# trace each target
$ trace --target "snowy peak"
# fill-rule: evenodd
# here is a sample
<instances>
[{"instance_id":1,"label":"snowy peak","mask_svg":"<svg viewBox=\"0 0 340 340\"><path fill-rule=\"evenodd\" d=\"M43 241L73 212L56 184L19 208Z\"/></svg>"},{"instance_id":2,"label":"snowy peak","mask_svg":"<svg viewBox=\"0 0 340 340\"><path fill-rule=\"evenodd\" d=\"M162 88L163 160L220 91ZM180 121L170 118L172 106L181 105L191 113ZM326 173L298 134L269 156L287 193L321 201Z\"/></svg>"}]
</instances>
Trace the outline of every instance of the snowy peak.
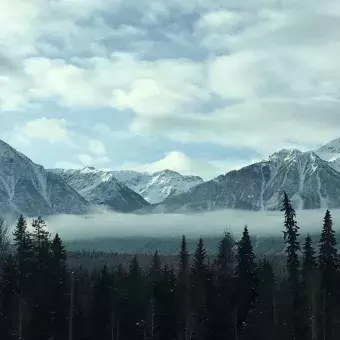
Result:
<instances>
[{"instance_id":1,"label":"snowy peak","mask_svg":"<svg viewBox=\"0 0 340 340\"><path fill-rule=\"evenodd\" d=\"M307 209L340 207L340 174L314 152L302 152L298 150L281 150L265 160L228 173L224 175L198 185L188 192L169 198L153 209L158 212L173 212L206 211L228 208L254 210L275 210L281 208L282 193L286 190L296 209Z\"/></svg>"},{"instance_id":2,"label":"snowy peak","mask_svg":"<svg viewBox=\"0 0 340 340\"><path fill-rule=\"evenodd\" d=\"M303 153L299 150L295 149L283 149L277 152L276 152L270 156L269 156L268 160L271 161L290 161L295 159L301 155Z\"/></svg>"},{"instance_id":3,"label":"snowy peak","mask_svg":"<svg viewBox=\"0 0 340 340\"><path fill-rule=\"evenodd\" d=\"M336 159L340 158L340 138L338 138L326 144L315 151L319 156L321 158L327 161L332 161Z\"/></svg>"},{"instance_id":4,"label":"snowy peak","mask_svg":"<svg viewBox=\"0 0 340 340\"><path fill-rule=\"evenodd\" d=\"M87 167L83 169L77 170L54 169L50 171L58 175L88 201L95 204L104 205L108 206L114 210L121 212L130 212L134 210L142 208L148 204L141 196L117 180L112 172L99 170L92 167Z\"/></svg>"},{"instance_id":5,"label":"snowy peak","mask_svg":"<svg viewBox=\"0 0 340 340\"><path fill-rule=\"evenodd\" d=\"M152 204L159 203L167 198L187 191L198 184L203 183L203 179L197 176L186 176L172 170L168 169L156 172L153 174L133 172L134 171L115 171L114 174L117 179L141 195L147 201Z\"/></svg>"},{"instance_id":6,"label":"snowy peak","mask_svg":"<svg viewBox=\"0 0 340 340\"><path fill-rule=\"evenodd\" d=\"M337 171L340 172L340 138L338 138L328 143L316 150L315 151L316 154L322 159L329 162L330 166Z\"/></svg>"}]
</instances>

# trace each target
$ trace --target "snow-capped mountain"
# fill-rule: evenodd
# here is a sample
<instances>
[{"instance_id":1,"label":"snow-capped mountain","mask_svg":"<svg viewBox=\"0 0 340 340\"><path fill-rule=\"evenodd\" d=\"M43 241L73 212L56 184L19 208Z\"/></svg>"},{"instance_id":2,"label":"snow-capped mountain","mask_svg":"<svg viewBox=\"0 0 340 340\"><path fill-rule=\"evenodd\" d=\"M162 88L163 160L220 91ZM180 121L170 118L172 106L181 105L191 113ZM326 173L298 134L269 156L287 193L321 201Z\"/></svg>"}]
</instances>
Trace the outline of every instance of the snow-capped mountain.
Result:
<instances>
[{"instance_id":1,"label":"snow-capped mountain","mask_svg":"<svg viewBox=\"0 0 340 340\"><path fill-rule=\"evenodd\" d=\"M340 172L340 138L338 139L332 140L332 141L324 145L315 151L316 154L322 159L329 162L330 165L336 170Z\"/></svg>"},{"instance_id":2,"label":"snow-capped mountain","mask_svg":"<svg viewBox=\"0 0 340 340\"><path fill-rule=\"evenodd\" d=\"M333 169L327 162L323 160L314 152L303 152L293 149L291 150L282 150L272 155L264 161L247 166L239 170L232 171L207 182L202 183L186 192L176 196L167 198L164 202L153 207L148 211L159 212L172 212L205 211L229 208L255 210L267 209L272 210L281 208L282 193L286 190L296 209L331 208L340 207L340 173Z\"/></svg>"},{"instance_id":3,"label":"snow-capped mountain","mask_svg":"<svg viewBox=\"0 0 340 340\"><path fill-rule=\"evenodd\" d=\"M17 215L22 214L26 216L49 215L49 214L68 213L81 214L86 212L89 207L89 203L74 190L57 176L48 172L41 166L34 163L27 157L10 146L6 143L0 140L0 214L5 215Z\"/></svg>"},{"instance_id":4,"label":"snow-capped mountain","mask_svg":"<svg viewBox=\"0 0 340 340\"><path fill-rule=\"evenodd\" d=\"M86 168L79 170L54 169L49 171L59 176L68 184L72 187L82 196L88 201L95 204L105 205L119 212L130 212L137 209L141 209L149 204L145 199L122 183L117 180L111 171L103 171L90 167L86 167Z\"/></svg>"},{"instance_id":5,"label":"snow-capped mountain","mask_svg":"<svg viewBox=\"0 0 340 340\"><path fill-rule=\"evenodd\" d=\"M152 174L135 172L135 171L124 170L120 171L114 171L113 173L116 178L130 188L141 195L147 201L152 204L161 202L168 198L182 193L204 182L202 178L197 176L186 176L171 170L164 170Z\"/></svg>"}]
</instances>

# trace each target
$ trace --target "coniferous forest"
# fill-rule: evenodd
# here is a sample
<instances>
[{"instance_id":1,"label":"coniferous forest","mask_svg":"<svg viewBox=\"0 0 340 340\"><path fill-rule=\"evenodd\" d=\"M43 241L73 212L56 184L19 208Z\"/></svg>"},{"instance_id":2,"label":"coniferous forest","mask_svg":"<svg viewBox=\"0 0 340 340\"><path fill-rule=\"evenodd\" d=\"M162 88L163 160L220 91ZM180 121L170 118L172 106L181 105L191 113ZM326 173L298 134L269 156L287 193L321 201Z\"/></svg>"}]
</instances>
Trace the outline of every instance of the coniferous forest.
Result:
<instances>
[{"instance_id":1,"label":"coniferous forest","mask_svg":"<svg viewBox=\"0 0 340 340\"><path fill-rule=\"evenodd\" d=\"M156 251L148 268L141 267L138 256L133 257L129 265L105 266L91 271L81 267L68 267L67 254L59 235L52 236L47 232L45 222L40 218L34 220L29 231L25 217L20 217L13 232L14 248L9 247L4 229L0 227L0 339L52 340L188 340L193 339L224 340L331 340L340 339L340 269L331 214L327 209L320 231L319 243L313 245L310 235L304 239L300 236L296 214L285 193L282 210L284 219L283 237L286 245L283 264L274 257L255 256L248 228L244 228L242 237L237 243L228 232L222 238L213 260L207 256L203 239L199 239L195 253L189 255L185 236L183 236L176 265L172 266L162 264L161 257Z\"/></svg>"}]
</instances>

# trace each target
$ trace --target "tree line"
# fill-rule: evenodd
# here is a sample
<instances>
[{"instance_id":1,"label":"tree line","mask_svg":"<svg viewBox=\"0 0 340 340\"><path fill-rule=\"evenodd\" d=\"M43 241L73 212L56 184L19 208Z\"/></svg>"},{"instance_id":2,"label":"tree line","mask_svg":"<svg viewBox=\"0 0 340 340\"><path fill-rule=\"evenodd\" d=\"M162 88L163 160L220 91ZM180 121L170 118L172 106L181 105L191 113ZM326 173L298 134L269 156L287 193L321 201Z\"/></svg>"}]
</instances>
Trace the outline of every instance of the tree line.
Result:
<instances>
[{"instance_id":1,"label":"tree line","mask_svg":"<svg viewBox=\"0 0 340 340\"><path fill-rule=\"evenodd\" d=\"M148 269L142 269L137 256L133 257L127 269L121 263L114 267L107 266L89 271L82 267L68 268L66 250L58 234L52 238L42 218L33 219L31 231L24 217L20 217L13 231L14 251L10 249L2 223L0 223L0 339L50 340L215 340L227 339L234 340L334 340L340 338L340 269L332 218L328 209L325 215L319 242L315 249L309 234L301 244L296 215L288 196L284 194L283 205L284 219L285 263L284 272L276 270L272 259L255 255L247 225L238 243L228 232L222 237L214 260L210 261L204 246L204 240L200 239L190 262L186 238L182 236L176 268L163 264L157 250Z\"/></svg>"}]
</instances>

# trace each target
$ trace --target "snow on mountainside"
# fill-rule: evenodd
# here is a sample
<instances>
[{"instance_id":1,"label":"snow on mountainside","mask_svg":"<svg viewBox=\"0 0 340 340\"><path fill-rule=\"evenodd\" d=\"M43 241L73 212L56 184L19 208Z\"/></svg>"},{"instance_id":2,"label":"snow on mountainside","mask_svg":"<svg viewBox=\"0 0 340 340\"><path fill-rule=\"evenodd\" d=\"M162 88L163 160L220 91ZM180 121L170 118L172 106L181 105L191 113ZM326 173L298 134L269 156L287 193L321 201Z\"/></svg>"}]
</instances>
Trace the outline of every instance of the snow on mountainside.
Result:
<instances>
[{"instance_id":1,"label":"snow on mountainside","mask_svg":"<svg viewBox=\"0 0 340 340\"><path fill-rule=\"evenodd\" d=\"M331 166L336 170L340 172L340 138L332 141L326 144L315 151L316 154L322 159L329 162L330 166Z\"/></svg>"},{"instance_id":2,"label":"snow on mountainside","mask_svg":"<svg viewBox=\"0 0 340 340\"><path fill-rule=\"evenodd\" d=\"M272 155L264 161L247 166L239 170L235 170L199 185L182 194L167 199L163 202L154 207L150 207L147 211L158 212L172 212L205 211L230 208L238 209L257 210L265 209L272 210L281 208L282 193L286 190L296 209L331 208L340 207L340 173L336 171L325 161L320 158L313 152L303 152L293 149L291 150L282 150Z\"/></svg>"},{"instance_id":3,"label":"snow on mountainside","mask_svg":"<svg viewBox=\"0 0 340 340\"><path fill-rule=\"evenodd\" d=\"M47 172L43 167L34 163L27 157L10 146L6 143L0 140L0 214L4 214L17 215L22 214L26 216L49 215L49 214L66 213L82 214L88 211L89 203L72 188L55 175Z\"/></svg>"},{"instance_id":4,"label":"snow on mountainside","mask_svg":"<svg viewBox=\"0 0 340 340\"><path fill-rule=\"evenodd\" d=\"M121 171L114 171L114 176L120 181L141 195L147 201L152 204L158 203L168 198L185 192L203 182L203 178L196 176L186 176L171 170L164 170L152 174L135 172L127 170Z\"/></svg>"},{"instance_id":5,"label":"snow on mountainside","mask_svg":"<svg viewBox=\"0 0 340 340\"><path fill-rule=\"evenodd\" d=\"M58 169L48 170L58 175L87 200L92 203L101 205L105 205L119 212L130 212L134 210L142 208L149 204L138 194L117 180L114 176L112 172L98 170L92 167L87 167L80 170L72 170Z\"/></svg>"}]
</instances>

